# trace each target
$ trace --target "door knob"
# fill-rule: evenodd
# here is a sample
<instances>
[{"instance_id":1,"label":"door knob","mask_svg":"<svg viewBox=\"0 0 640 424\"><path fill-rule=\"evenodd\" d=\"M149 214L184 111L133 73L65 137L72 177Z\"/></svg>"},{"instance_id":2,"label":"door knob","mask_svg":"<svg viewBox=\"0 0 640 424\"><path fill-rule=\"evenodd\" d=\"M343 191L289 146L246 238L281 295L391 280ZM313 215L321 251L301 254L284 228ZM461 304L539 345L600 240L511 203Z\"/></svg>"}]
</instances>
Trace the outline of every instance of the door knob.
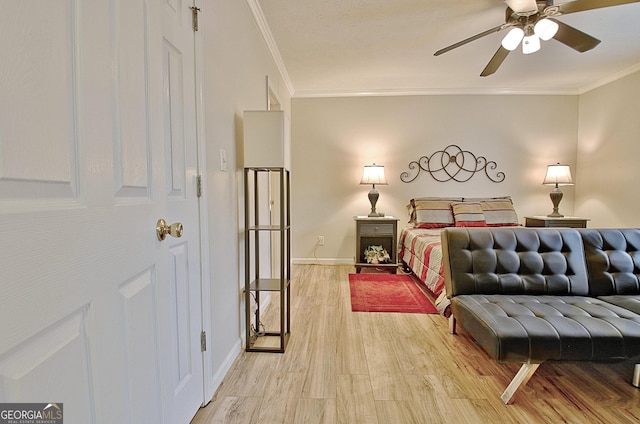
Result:
<instances>
[{"instance_id":1,"label":"door knob","mask_svg":"<svg viewBox=\"0 0 640 424\"><path fill-rule=\"evenodd\" d=\"M183 227L182 223L177 222L170 225L168 225L164 219L158 219L156 229L157 236L160 241L163 241L166 237L168 235L178 238L182 236L183 232Z\"/></svg>"}]
</instances>

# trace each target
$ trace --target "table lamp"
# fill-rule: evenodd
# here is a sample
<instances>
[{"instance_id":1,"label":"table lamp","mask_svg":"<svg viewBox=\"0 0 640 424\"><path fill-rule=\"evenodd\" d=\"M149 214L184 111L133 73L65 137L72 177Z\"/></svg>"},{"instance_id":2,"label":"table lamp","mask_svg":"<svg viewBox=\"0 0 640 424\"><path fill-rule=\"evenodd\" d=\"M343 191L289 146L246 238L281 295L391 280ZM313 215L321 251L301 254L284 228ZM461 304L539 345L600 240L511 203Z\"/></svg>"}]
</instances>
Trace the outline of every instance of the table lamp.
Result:
<instances>
[{"instance_id":1,"label":"table lamp","mask_svg":"<svg viewBox=\"0 0 640 424\"><path fill-rule=\"evenodd\" d=\"M379 197L379 193L375 188L375 184L382 185L387 185L387 183L384 172L384 166L373 163L373 165L365 165L360 185L371 184L373 188L369 191L368 196L371 206L371 211L368 216L371 217L379 217L384 216L384 213L376 212L376 204Z\"/></svg>"},{"instance_id":2,"label":"table lamp","mask_svg":"<svg viewBox=\"0 0 640 424\"><path fill-rule=\"evenodd\" d=\"M553 213L546 215L549 217L555 217L560 218L565 216L560 214L558 209L560 202L563 198L563 194L559 188L562 185L574 185L571 175L570 166L558 163L554 165L548 165L546 175L542 184L545 185L554 185L555 187L550 194L550 197L553 204Z\"/></svg>"}]
</instances>

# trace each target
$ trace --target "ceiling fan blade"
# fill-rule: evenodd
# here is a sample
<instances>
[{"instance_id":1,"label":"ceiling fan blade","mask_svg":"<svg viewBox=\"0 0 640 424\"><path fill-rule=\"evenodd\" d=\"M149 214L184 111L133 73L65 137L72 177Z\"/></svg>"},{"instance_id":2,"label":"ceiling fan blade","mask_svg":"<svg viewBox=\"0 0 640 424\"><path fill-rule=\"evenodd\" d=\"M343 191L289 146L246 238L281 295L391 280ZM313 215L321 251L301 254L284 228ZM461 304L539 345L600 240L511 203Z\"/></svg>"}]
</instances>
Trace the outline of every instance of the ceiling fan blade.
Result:
<instances>
[{"instance_id":1,"label":"ceiling fan blade","mask_svg":"<svg viewBox=\"0 0 640 424\"><path fill-rule=\"evenodd\" d=\"M505 2L513 11L517 13L521 13L525 14L529 12L537 12L538 8L536 0L505 0Z\"/></svg>"},{"instance_id":2,"label":"ceiling fan blade","mask_svg":"<svg viewBox=\"0 0 640 424\"><path fill-rule=\"evenodd\" d=\"M495 27L458 42L449 46L439 50L434 53L434 56L438 56L454 49L476 40L493 33L501 30L506 25L500 25Z\"/></svg>"},{"instance_id":3,"label":"ceiling fan blade","mask_svg":"<svg viewBox=\"0 0 640 424\"><path fill-rule=\"evenodd\" d=\"M560 13L562 14L566 14L601 8L602 8L640 2L640 0L577 0L569 2L557 6Z\"/></svg>"},{"instance_id":4,"label":"ceiling fan blade","mask_svg":"<svg viewBox=\"0 0 640 424\"><path fill-rule=\"evenodd\" d=\"M508 55L511 51L506 49L500 45L500 46L494 55L484 69L480 75L481 77L485 77L490 75L496 72Z\"/></svg>"},{"instance_id":5,"label":"ceiling fan blade","mask_svg":"<svg viewBox=\"0 0 640 424\"><path fill-rule=\"evenodd\" d=\"M584 52L592 49L598 45L601 41L565 23L552 19L555 22L559 25L558 32L552 37L556 40L579 52Z\"/></svg>"}]
</instances>

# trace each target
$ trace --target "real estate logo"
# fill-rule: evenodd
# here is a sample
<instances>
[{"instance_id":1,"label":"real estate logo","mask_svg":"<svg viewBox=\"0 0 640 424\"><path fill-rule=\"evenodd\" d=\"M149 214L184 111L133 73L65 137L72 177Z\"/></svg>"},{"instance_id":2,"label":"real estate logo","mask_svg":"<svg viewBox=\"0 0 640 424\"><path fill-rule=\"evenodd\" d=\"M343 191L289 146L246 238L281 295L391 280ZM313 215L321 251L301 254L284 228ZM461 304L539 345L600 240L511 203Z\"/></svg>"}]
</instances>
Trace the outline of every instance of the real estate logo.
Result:
<instances>
[{"instance_id":1,"label":"real estate logo","mask_svg":"<svg viewBox=\"0 0 640 424\"><path fill-rule=\"evenodd\" d=\"M63 424L63 403L0 403L0 424Z\"/></svg>"}]
</instances>

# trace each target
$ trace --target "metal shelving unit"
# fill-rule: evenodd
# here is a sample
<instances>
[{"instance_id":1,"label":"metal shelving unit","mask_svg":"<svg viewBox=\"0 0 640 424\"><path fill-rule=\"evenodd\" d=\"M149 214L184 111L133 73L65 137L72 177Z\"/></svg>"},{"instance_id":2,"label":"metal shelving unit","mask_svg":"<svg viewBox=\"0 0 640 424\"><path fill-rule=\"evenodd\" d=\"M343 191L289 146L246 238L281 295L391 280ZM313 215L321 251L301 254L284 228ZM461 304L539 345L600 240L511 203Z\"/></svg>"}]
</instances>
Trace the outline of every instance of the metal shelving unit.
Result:
<instances>
[{"instance_id":1,"label":"metal shelving unit","mask_svg":"<svg viewBox=\"0 0 640 424\"><path fill-rule=\"evenodd\" d=\"M245 285L246 352L267 352L284 353L290 334L290 282L291 278L290 219L290 171L282 167L245 167L244 171ZM261 296L263 292L279 293L279 328L261 331ZM264 193L271 184L273 197L277 199L272 206L278 218L272 218L274 222L267 224L259 223L261 216L259 192ZM269 256L271 264L278 263L271 270L272 277L266 278L261 275L260 252L265 247L261 243L261 235L270 236ZM255 301L255 313L251 311L251 298ZM269 338L276 343L269 343ZM277 184L270 183L277 180Z\"/></svg>"}]
</instances>

